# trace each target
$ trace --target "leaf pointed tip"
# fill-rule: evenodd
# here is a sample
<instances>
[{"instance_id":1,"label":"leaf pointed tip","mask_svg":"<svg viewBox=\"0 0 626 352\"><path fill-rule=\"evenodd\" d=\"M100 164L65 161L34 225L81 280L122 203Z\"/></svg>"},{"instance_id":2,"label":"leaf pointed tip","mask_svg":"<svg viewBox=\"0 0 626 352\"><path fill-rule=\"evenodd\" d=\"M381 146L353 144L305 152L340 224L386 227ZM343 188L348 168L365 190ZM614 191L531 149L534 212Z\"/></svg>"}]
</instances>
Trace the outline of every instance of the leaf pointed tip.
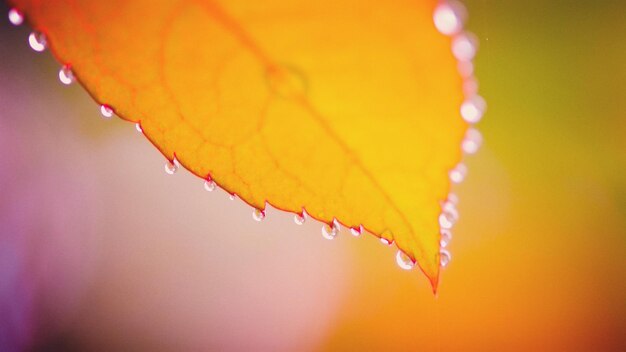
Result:
<instances>
[{"instance_id":1,"label":"leaf pointed tip","mask_svg":"<svg viewBox=\"0 0 626 352\"><path fill-rule=\"evenodd\" d=\"M433 295L437 296L439 285L439 278L441 271L441 267L435 262L431 265L418 265L424 275L427 277L430 283ZM418 263L419 264L419 260Z\"/></svg>"},{"instance_id":2,"label":"leaf pointed tip","mask_svg":"<svg viewBox=\"0 0 626 352\"><path fill-rule=\"evenodd\" d=\"M431 285L432 290L434 295L437 296L438 291L439 277L439 270L436 271L438 272L434 275L427 275Z\"/></svg>"}]
</instances>

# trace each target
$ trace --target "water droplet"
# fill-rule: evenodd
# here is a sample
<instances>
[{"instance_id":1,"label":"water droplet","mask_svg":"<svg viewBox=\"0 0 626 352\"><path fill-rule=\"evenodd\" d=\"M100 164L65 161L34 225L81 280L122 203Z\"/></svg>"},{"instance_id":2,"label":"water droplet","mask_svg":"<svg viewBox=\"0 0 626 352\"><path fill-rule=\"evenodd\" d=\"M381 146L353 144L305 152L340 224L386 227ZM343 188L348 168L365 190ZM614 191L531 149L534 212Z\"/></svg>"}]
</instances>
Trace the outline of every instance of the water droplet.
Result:
<instances>
[{"instance_id":1,"label":"water droplet","mask_svg":"<svg viewBox=\"0 0 626 352\"><path fill-rule=\"evenodd\" d=\"M441 2L436 8L433 15L433 18L435 26L440 33L451 36L461 31L463 27L466 15L465 7L461 4L455 1L449 1L445 2Z\"/></svg>"},{"instance_id":2,"label":"water droplet","mask_svg":"<svg viewBox=\"0 0 626 352\"><path fill-rule=\"evenodd\" d=\"M13 8L9 10L8 15L9 20L12 25L18 26L22 24L24 20L24 16L23 15L20 11L15 8Z\"/></svg>"},{"instance_id":3,"label":"water droplet","mask_svg":"<svg viewBox=\"0 0 626 352\"><path fill-rule=\"evenodd\" d=\"M455 205L458 205L459 200L458 196L454 193L449 193L447 197L447 201Z\"/></svg>"},{"instance_id":4,"label":"water droplet","mask_svg":"<svg viewBox=\"0 0 626 352\"><path fill-rule=\"evenodd\" d=\"M472 76L474 72L474 64L470 61L459 61L457 65L457 69L461 76L465 78L468 78Z\"/></svg>"},{"instance_id":5,"label":"water droplet","mask_svg":"<svg viewBox=\"0 0 626 352\"><path fill-rule=\"evenodd\" d=\"M204 183L204 189L209 192L211 192L215 190L216 188L216 183L211 179L206 179Z\"/></svg>"},{"instance_id":6,"label":"water droplet","mask_svg":"<svg viewBox=\"0 0 626 352\"><path fill-rule=\"evenodd\" d=\"M304 224L306 220L306 216L304 212L300 213L302 214L294 214L294 222L298 225L302 225Z\"/></svg>"},{"instance_id":7,"label":"water droplet","mask_svg":"<svg viewBox=\"0 0 626 352\"><path fill-rule=\"evenodd\" d=\"M410 270L414 268L415 264L415 262L407 255L402 251L400 250L399 249L396 255L396 261L399 267L405 270Z\"/></svg>"},{"instance_id":8,"label":"water droplet","mask_svg":"<svg viewBox=\"0 0 626 352\"><path fill-rule=\"evenodd\" d=\"M460 61L464 62L468 62L472 60L475 56L477 51L478 45L478 40L474 34L466 32L456 35L452 42L452 51L454 56Z\"/></svg>"},{"instance_id":9,"label":"water droplet","mask_svg":"<svg viewBox=\"0 0 626 352\"><path fill-rule=\"evenodd\" d=\"M178 163L176 159L173 160L175 161L168 161L166 162L164 167L167 174L171 175L177 172L178 168L179 168Z\"/></svg>"},{"instance_id":10,"label":"water droplet","mask_svg":"<svg viewBox=\"0 0 626 352\"><path fill-rule=\"evenodd\" d=\"M449 201L447 201L443 203L442 207L442 211L444 211L448 212L450 216L455 220L453 221L457 221L459 216L455 204Z\"/></svg>"},{"instance_id":11,"label":"water droplet","mask_svg":"<svg viewBox=\"0 0 626 352\"><path fill-rule=\"evenodd\" d=\"M448 229L442 229L440 232L440 245L442 248L447 247L447 246L450 242L452 238L452 234L450 230Z\"/></svg>"},{"instance_id":12,"label":"water droplet","mask_svg":"<svg viewBox=\"0 0 626 352\"><path fill-rule=\"evenodd\" d=\"M233 193L232 193L229 195L229 199L232 201L234 201L236 199L236 195Z\"/></svg>"},{"instance_id":13,"label":"water droplet","mask_svg":"<svg viewBox=\"0 0 626 352\"><path fill-rule=\"evenodd\" d=\"M141 126L140 122L138 122L135 124L135 128L138 133L143 133L143 130Z\"/></svg>"},{"instance_id":14,"label":"water droplet","mask_svg":"<svg viewBox=\"0 0 626 352\"><path fill-rule=\"evenodd\" d=\"M380 242L386 245L391 245L393 242L393 240L390 240L383 237L381 237L380 240Z\"/></svg>"},{"instance_id":15,"label":"water droplet","mask_svg":"<svg viewBox=\"0 0 626 352\"><path fill-rule=\"evenodd\" d=\"M471 128L467 130L467 131L464 139L462 143L462 150L468 154L472 154L476 153L482 144L483 141L481 133L477 129Z\"/></svg>"},{"instance_id":16,"label":"water droplet","mask_svg":"<svg viewBox=\"0 0 626 352\"><path fill-rule=\"evenodd\" d=\"M451 229L454 224L455 221L452 215L447 211L443 211L439 216L439 224L442 229Z\"/></svg>"},{"instance_id":17,"label":"water droplet","mask_svg":"<svg viewBox=\"0 0 626 352\"><path fill-rule=\"evenodd\" d=\"M439 219L440 224L443 229L449 229L457 222L459 218L459 214L454 204L450 202L445 202L442 207L442 212Z\"/></svg>"},{"instance_id":18,"label":"water droplet","mask_svg":"<svg viewBox=\"0 0 626 352\"><path fill-rule=\"evenodd\" d=\"M259 222L263 220L264 219L266 215L264 210L256 209L256 207L253 211L252 216L254 220Z\"/></svg>"},{"instance_id":19,"label":"water droplet","mask_svg":"<svg viewBox=\"0 0 626 352\"><path fill-rule=\"evenodd\" d=\"M441 267L446 267L449 263L451 259L451 256L449 251L445 250L441 250L440 253L440 263Z\"/></svg>"},{"instance_id":20,"label":"water droplet","mask_svg":"<svg viewBox=\"0 0 626 352\"><path fill-rule=\"evenodd\" d=\"M35 31L31 32L28 38L29 44L34 51L40 52L44 51L46 48L47 42L46 37L43 33Z\"/></svg>"},{"instance_id":21,"label":"water droplet","mask_svg":"<svg viewBox=\"0 0 626 352\"><path fill-rule=\"evenodd\" d=\"M363 228L361 224L358 228L350 228L350 231L353 236L357 237L361 235L363 230Z\"/></svg>"},{"instance_id":22,"label":"water droplet","mask_svg":"<svg viewBox=\"0 0 626 352\"><path fill-rule=\"evenodd\" d=\"M466 122L474 124L480 121L486 109L486 102L481 96L477 95L473 95L462 103L460 110L461 115Z\"/></svg>"},{"instance_id":23,"label":"water droplet","mask_svg":"<svg viewBox=\"0 0 626 352\"><path fill-rule=\"evenodd\" d=\"M329 240L330 240L334 239L337 235L338 232L336 227L334 225L332 226L328 224L324 224L322 227L322 233L323 237Z\"/></svg>"},{"instance_id":24,"label":"water droplet","mask_svg":"<svg viewBox=\"0 0 626 352\"><path fill-rule=\"evenodd\" d=\"M104 104L100 106L100 111L102 115L105 119L108 119L112 117L113 115L113 111L111 107L105 104Z\"/></svg>"},{"instance_id":25,"label":"water droplet","mask_svg":"<svg viewBox=\"0 0 626 352\"><path fill-rule=\"evenodd\" d=\"M466 78L464 82L463 83L463 91L465 95L466 96L471 97L469 96L474 96L478 91L478 85L479 87L478 80L473 76L469 76L471 77Z\"/></svg>"},{"instance_id":26,"label":"water droplet","mask_svg":"<svg viewBox=\"0 0 626 352\"><path fill-rule=\"evenodd\" d=\"M74 76L69 65L65 65L60 68L58 76L59 76L59 80L65 85L70 85L74 80Z\"/></svg>"},{"instance_id":27,"label":"water droplet","mask_svg":"<svg viewBox=\"0 0 626 352\"><path fill-rule=\"evenodd\" d=\"M467 174L468 171L466 165L462 163L458 163L449 173L449 177L452 182L457 184L462 182Z\"/></svg>"}]
</instances>

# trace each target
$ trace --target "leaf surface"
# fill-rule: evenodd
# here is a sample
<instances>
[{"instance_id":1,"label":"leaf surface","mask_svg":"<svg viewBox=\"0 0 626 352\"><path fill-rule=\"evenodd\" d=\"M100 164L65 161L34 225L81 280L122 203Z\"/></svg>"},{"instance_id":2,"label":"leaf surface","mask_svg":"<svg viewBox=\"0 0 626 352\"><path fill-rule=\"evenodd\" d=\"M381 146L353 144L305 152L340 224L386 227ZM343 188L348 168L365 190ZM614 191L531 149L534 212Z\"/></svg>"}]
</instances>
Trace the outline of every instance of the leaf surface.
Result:
<instances>
[{"instance_id":1,"label":"leaf surface","mask_svg":"<svg viewBox=\"0 0 626 352\"><path fill-rule=\"evenodd\" d=\"M330 224L335 219L347 227L364 229L395 244L417 262L436 288L439 272L439 213L449 191L448 171L461 159L460 144L468 127L458 113L463 99L462 80L450 48L450 39L438 32L433 23L434 0L377 2L372 4L358 0L180 1L94 1L23 1L12 1L33 27L46 35L49 47L61 63L70 65L75 76L97 102L111 106L120 118L140 123L145 136L170 160L174 158L196 175L211 179L252 206L264 210L266 203L283 210L301 214L304 208L309 216Z\"/></svg>"}]
</instances>

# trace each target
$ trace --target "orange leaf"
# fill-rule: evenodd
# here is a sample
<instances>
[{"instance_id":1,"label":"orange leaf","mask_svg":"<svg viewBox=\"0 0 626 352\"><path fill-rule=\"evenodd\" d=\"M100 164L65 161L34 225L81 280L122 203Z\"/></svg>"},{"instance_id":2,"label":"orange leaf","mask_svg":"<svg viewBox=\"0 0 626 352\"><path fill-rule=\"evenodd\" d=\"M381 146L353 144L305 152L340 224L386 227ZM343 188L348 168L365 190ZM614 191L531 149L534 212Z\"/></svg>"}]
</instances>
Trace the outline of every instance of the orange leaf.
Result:
<instances>
[{"instance_id":1,"label":"orange leaf","mask_svg":"<svg viewBox=\"0 0 626 352\"><path fill-rule=\"evenodd\" d=\"M433 22L434 0L378 2L374 5L360 0L272 1L120 1L38 1L20 0L12 2L36 30L44 34L51 50L100 104L107 104L120 118L139 123L146 137L170 160L175 159L196 175L213 181L259 210L267 204L298 214L305 210L311 217L332 225L335 220L353 229L362 228L397 246L420 265L436 289L439 272L441 203L447 199L450 185L447 173L461 160L461 144L468 126L459 115L459 107L463 101L463 78L458 72L450 38L439 32ZM461 19L443 12L439 29L449 35Z\"/></svg>"}]
</instances>

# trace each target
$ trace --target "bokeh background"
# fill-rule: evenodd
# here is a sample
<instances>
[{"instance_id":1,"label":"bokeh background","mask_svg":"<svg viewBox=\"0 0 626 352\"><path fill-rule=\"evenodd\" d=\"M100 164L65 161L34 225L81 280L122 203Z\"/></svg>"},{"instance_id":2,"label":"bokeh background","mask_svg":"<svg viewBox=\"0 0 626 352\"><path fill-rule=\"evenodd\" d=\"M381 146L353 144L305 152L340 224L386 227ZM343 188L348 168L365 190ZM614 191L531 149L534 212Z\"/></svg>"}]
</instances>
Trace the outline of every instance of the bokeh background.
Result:
<instances>
[{"instance_id":1,"label":"bokeh background","mask_svg":"<svg viewBox=\"0 0 626 352\"><path fill-rule=\"evenodd\" d=\"M0 350L81 351L234 351L626 351L626 40L626 1L466 0L471 15L468 27L482 39L476 65L482 93L488 100L489 110L480 126L486 141L482 152L468 160L470 175L459 188L461 218L451 245L453 261L443 274L437 298L419 271L405 272L395 265L394 250L367 236L355 238L344 232L332 242L321 238L319 224L311 221L300 227L293 224L292 216L272 209L263 223L252 221L250 207L220 191L205 192L200 180L182 170L172 177L163 172L164 158L128 122L101 120L97 107L80 86L63 87L57 80L58 65L49 53L35 54L27 45L28 27L12 27L5 18L0 27Z\"/></svg>"}]
</instances>

